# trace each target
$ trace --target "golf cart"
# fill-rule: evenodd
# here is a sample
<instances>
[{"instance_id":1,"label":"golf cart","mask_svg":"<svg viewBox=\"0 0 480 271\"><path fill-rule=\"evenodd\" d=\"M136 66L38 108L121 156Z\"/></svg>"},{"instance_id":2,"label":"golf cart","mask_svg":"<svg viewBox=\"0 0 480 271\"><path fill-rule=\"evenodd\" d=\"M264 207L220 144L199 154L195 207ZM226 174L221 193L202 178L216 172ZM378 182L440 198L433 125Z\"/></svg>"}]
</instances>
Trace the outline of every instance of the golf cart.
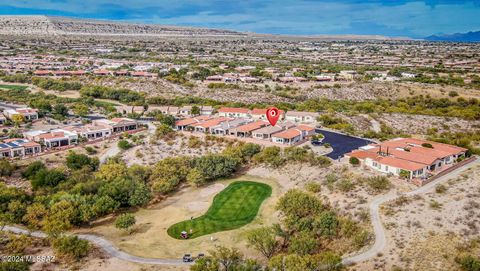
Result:
<instances>
[{"instance_id":1,"label":"golf cart","mask_svg":"<svg viewBox=\"0 0 480 271\"><path fill-rule=\"evenodd\" d=\"M184 254L183 259L182 257L183 262L193 262L193 258L192 258L191 254Z\"/></svg>"}]
</instances>

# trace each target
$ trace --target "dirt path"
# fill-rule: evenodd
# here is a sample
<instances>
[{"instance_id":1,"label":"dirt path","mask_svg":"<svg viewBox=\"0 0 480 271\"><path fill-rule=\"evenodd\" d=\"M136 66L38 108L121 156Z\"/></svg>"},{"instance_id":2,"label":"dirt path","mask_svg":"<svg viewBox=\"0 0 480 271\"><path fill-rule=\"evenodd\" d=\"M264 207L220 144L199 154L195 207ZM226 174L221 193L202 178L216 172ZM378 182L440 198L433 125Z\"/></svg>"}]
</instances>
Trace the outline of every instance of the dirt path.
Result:
<instances>
[{"instance_id":1,"label":"dirt path","mask_svg":"<svg viewBox=\"0 0 480 271\"><path fill-rule=\"evenodd\" d=\"M114 157L114 156L118 155L121 151L121 150L118 146L118 144L114 144L111 148L107 150L104 154L99 157L99 160L102 164L106 162L108 158ZM155 135L156 127L152 122L140 122L148 125L148 136L146 140L150 140L151 136Z\"/></svg>"},{"instance_id":2,"label":"dirt path","mask_svg":"<svg viewBox=\"0 0 480 271\"><path fill-rule=\"evenodd\" d=\"M90 242L103 249L109 254L113 257L126 261L140 263L144 264L167 265L188 265L192 263L185 263L179 259L159 259L138 257L121 251L107 240L101 237L93 235L87 234L78 234L77 236L81 239L87 240ZM38 231L31 232L27 230L12 226L5 226L2 230L7 231L17 234L23 234L28 235L39 238L45 238L48 236L45 233Z\"/></svg>"}]
</instances>

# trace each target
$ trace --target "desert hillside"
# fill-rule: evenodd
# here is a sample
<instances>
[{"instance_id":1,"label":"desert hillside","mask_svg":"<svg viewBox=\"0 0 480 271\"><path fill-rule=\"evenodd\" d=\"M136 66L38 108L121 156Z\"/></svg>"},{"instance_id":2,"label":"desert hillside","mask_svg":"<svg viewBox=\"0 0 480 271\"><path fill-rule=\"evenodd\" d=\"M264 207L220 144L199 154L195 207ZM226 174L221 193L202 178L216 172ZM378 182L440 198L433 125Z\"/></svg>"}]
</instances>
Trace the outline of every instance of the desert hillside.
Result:
<instances>
[{"instance_id":1,"label":"desert hillside","mask_svg":"<svg viewBox=\"0 0 480 271\"><path fill-rule=\"evenodd\" d=\"M0 34L7 35L39 35L43 36L58 35L85 35L114 36L169 36L192 37L199 36L203 37L226 36L244 36L245 34L228 30L200 28L171 26L151 24L144 24L122 23L109 21L77 19L62 17L38 16L0 16Z\"/></svg>"}]
</instances>

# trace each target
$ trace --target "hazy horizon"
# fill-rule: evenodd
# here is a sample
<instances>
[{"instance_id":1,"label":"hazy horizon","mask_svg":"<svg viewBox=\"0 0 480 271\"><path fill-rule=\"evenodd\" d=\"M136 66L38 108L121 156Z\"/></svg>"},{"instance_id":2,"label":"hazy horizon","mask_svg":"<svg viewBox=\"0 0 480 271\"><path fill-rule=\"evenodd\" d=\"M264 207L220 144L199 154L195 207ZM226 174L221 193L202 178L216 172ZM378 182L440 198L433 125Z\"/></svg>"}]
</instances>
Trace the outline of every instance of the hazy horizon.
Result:
<instances>
[{"instance_id":1,"label":"hazy horizon","mask_svg":"<svg viewBox=\"0 0 480 271\"><path fill-rule=\"evenodd\" d=\"M271 0L253 1L249 0L233 3L216 0L189 0L180 2L144 0L137 1L126 0L119 3L113 0L89 0L79 1L57 0L29 0L21 1L5 0L0 6L0 15L39 15L62 16L89 19L99 19L126 22L160 24L228 29L237 31L270 34L299 35L381 35L395 37L421 38L436 34L453 34L480 30L480 1L429 0L425 1L403 0L396 1L378 0L363 1L355 0L330 1L298 0L275 1Z\"/></svg>"}]
</instances>

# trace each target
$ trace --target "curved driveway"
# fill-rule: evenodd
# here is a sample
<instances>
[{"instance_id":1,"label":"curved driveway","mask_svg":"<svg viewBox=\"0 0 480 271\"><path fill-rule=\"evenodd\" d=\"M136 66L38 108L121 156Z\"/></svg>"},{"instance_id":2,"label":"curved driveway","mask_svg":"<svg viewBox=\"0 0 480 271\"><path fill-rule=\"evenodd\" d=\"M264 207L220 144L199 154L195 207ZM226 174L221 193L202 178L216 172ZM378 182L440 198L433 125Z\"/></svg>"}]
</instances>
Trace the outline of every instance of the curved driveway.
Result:
<instances>
[{"instance_id":1,"label":"curved driveway","mask_svg":"<svg viewBox=\"0 0 480 271\"><path fill-rule=\"evenodd\" d=\"M449 173L423 186L409 192L403 193L391 193L379 196L373 199L369 206L371 219L373 225L375 237L374 245L366 251L356 255L345 257L342 261L343 264L347 265L364 261L375 257L380 252L382 252L387 244L387 240L384 228L380 216L379 209L382 204L389 201L394 200L402 196L412 196L427 193L437 185L457 176L466 169L466 165ZM146 264L161 265L188 265L192 263L185 263L179 259L169 259L145 258L132 255L122 251L107 240L99 236L88 234L76 234L79 238L90 241L90 242L103 249L112 256L127 261ZM38 231L31 232L27 230L12 226L5 226L3 230L19 234L25 234L40 238L48 237L45 233ZM477 159L467 166L469 167L480 164L480 159Z\"/></svg>"}]
</instances>

